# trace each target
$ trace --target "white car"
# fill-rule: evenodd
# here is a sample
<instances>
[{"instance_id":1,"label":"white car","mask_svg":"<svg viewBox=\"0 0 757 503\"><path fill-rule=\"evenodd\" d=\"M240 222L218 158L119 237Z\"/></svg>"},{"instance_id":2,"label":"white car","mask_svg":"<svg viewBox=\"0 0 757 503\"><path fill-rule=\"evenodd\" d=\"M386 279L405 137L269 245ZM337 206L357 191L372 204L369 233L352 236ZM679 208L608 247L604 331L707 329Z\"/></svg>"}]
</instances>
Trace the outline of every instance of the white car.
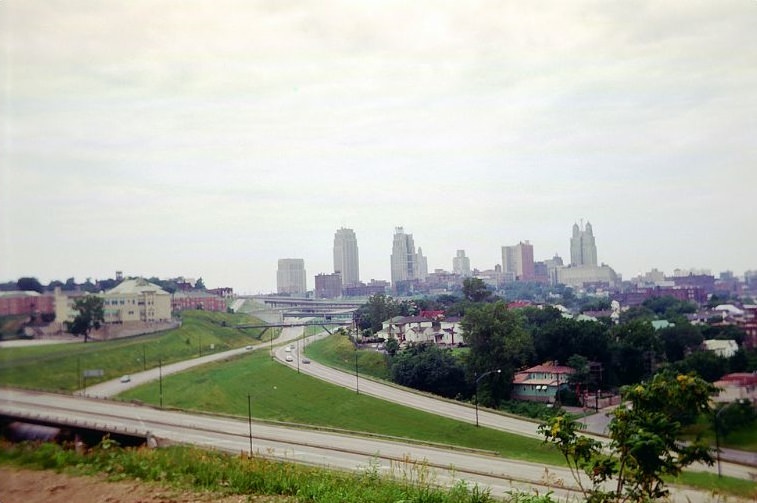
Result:
<instances>
[{"instance_id":1,"label":"white car","mask_svg":"<svg viewBox=\"0 0 757 503\"><path fill-rule=\"evenodd\" d=\"M245 348L245 350L253 350L253 346L251 345L247 345Z\"/></svg>"},{"instance_id":2,"label":"white car","mask_svg":"<svg viewBox=\"0 0 757 503\"><path fill-rule=\"evenodd\" d=\"M285 359L288 362L292 362L293 360L293 359L292 355L287 355Z\"/></svg>"},{"instance_id":3,"label":"white car","mask_svg":"<svg viewBox=\"0 0 757 503\"><path fill-rule=\"evenodd\" d=\"M287 346L285 349L286 352L291 352L293 348L291 347L293 346Z\"/></svg>"},{"instance_id":4,"label":"white car","mask_svg":"<svg viewBox=\"0 0 757 503\"><path fill-rule=\"evenodd\" d=\"M127 383L131 381L130 375L124 375L120 378L120 382L123 383Z\"/></svg>"}]
</instances>

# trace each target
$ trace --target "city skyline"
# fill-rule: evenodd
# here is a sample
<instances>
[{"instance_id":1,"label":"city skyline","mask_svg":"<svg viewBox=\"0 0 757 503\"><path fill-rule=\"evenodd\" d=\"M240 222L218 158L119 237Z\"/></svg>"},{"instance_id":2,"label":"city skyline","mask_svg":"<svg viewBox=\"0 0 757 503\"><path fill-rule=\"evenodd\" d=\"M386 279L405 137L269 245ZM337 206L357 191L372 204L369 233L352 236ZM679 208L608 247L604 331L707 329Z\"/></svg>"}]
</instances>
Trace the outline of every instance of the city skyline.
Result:
<instances>
[{"instance_id":1,"label":"city skyline","mask_svg":"<svg viewBox=\"0 0 757 503\"><path fill-rule=\"evenodd\" d=\"M757 71L757 2L591 1L533 3L510 0L457 3L306 1L290 4L230 0L177 4L161 0L98 3L73 1L62 10L57 2L0 2L0 63L5 70L0 101L0 282L33 275L41 281L113 277L114 272L150 277L202 277L208 286L229 286L241 293L275 292L278 258L303 257L311 286L316 274L333 272L333 232L340 227L355 229L360 249L360 280L389 279L392 229L402 225L422 248L430 269L451 269L456 250L464 249L472 267L486 270L501 262L501 247L530 241L536 262L558 254L569 264L572 223L590 220L599 243L598 262L608 264L626 279L655 268L670 274L677 267L743 273L757 268L757 236L753 217L757 159Z\"/></svg>"}]
</instances>

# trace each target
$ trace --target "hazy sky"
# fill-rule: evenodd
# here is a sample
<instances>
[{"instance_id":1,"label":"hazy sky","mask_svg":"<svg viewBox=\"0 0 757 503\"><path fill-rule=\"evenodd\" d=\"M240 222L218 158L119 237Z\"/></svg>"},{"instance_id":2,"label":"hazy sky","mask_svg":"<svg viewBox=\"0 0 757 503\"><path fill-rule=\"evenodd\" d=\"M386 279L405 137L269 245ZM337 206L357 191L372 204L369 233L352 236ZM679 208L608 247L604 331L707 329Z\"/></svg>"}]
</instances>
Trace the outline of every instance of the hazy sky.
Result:
<instances>
[{"instance_id":1,"label":"hazy sky","mask_svg":"<svg viewBox=\"0 0 757 503\"><path fill-rule=\"evenodd\" d=\"M207 286L232 286L241 294L275 290L277 258L304 258L311 289L315 273L331 272L333 236L339 226L354 228L359 242L361 280L388 279L394 227L403 226L428 258L429 269L451 269L456 249L465 249L473 267L488 269L501 261L501 247L530 239L537 261L558 254L568 259L571 226L582 219L593 223L599 258L627 278L655 267L671 274L676 267L743 271L757 267L757 0L545 1L318 1L7 0L0 2L2 141L0 145L0 282L34 275L42 281L113 277L117 269L128 275L203 277Z\"/></svg>"}]
</instances>

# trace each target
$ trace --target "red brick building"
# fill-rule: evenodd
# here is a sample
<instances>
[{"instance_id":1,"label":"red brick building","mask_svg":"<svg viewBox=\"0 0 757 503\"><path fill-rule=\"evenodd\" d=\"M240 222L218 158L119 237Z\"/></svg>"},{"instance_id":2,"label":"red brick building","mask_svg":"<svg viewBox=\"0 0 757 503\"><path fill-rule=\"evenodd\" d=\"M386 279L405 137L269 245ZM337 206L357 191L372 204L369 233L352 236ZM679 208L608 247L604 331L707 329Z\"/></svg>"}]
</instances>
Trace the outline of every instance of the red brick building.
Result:
<instances>
[{"instance_id":1,"label":"red brick building","mask_svg":"<svg viewBox=\"0 0 757 503\"><path fill-rule=\"evenodd\" d=\"M35 315L40 314L55 313L55 307L54 296L49 294L42 294L32 291L12 291L10 292L0 292L0 316Z\"/></svg>"}]
</instances>

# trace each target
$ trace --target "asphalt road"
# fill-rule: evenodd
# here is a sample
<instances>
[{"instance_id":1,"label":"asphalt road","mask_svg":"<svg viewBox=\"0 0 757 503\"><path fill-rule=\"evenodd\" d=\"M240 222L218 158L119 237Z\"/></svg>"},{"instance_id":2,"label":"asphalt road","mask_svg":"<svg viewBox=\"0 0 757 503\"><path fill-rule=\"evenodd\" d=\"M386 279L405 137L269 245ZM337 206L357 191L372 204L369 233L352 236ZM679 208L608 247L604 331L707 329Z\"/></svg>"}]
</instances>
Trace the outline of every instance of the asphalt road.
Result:
<instances>
[{"instance_id":1,"label":"asphalt road","mask_svg":"<svg viewBox=\"0 0 757 503\"><path fill-rule=\"evenodd\" d=\"M558 499L565 500L576 495L571 489L575 484L567 469L511 460L475 452L431 447L401 442L304 429L296 429L263 423L163 410L95 399L7 389L0 389L0 410L7 414L118 432L145 435L149 433L161 439L213 448L234 453L249 452L251 442L254 455L295 462L354 471L369 471L401 478L424 479L443 485L453 485L462 481L469 485L490 488L492 495L500 497L512 490L545 492L551 490ZM712 500L711 493L674 488L672 498L674 502L704 503Z\"/></svg>"}]
</instances>

